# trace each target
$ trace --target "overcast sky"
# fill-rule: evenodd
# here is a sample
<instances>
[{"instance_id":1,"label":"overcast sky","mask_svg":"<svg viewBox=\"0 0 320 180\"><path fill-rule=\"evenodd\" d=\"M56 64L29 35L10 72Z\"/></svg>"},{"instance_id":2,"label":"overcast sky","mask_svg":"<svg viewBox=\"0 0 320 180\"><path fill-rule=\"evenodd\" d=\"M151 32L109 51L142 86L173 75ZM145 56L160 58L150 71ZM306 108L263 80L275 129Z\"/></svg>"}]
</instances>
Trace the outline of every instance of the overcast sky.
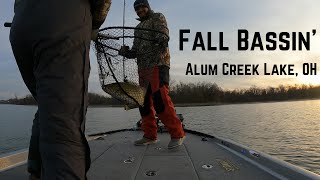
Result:
<instances>
[{"instance_id":1,"label":"overcast sky","mask_svg":"<svg viewBox=\"0 0 320 180\"><path fill-rule=\"evenodd\" d=\"M267 0L263 1L249 0L200 0L196 1L192 0L149 0L152 9L157 12L162 12L167 18L171 39L169 44L171 53L171 79L176 82L215 82L221 87L225 89L247 88L253 86L263 87L302 83L313 84L319 84L320 80L319 76L302 76L301 71L302 63L309 62L319 63L318 69L320 69L320 25L319 21L320 13L319 9L320 5L320 1L316 0ZM266 32L310 32L314 29L317 29L317 34L311 37L311 47L310 51L262 51L258 50L241 52L237 50L237 29L247 29L250 33L251 40L254 32L260 32L263 39ZM223 62L237 64L260 64L262 67L264 62L270 64L290 63L295 64L295 71L300 73L298 77L292 76L265 76L261 75L257 76L185 76L187 63L198 64L216 64L221 65ZM29 94L23 82L13 57L8 37L10 29L0 26L0 99L7 99L16 96L20 97ZM206 32L212 32L212 39L213 45L218 46L218 36L219 32L224 32L224 44L230 48L229 51L200 51L202 50L191 51L192 45L196 32L202 32L206 43ZM122 26L122 21L123 1L113 0L112 6L106 21L102 27L113 26ZM99 84L96 59L92 51L90 54L92 70L89 81L89 91L103 94ZM13 15L13 1L6 0L1 2L0 13L0 17L1 23L12 20ZM126 26L136 26L139 21L135 21L136 15L133 9L133 0L126 0ZM189 42L185 43L184 51L179 51L179 29L190 29L191 33L187 35ZM264 45L266 41L262 39Z\"/></svg>"}]
</instances>

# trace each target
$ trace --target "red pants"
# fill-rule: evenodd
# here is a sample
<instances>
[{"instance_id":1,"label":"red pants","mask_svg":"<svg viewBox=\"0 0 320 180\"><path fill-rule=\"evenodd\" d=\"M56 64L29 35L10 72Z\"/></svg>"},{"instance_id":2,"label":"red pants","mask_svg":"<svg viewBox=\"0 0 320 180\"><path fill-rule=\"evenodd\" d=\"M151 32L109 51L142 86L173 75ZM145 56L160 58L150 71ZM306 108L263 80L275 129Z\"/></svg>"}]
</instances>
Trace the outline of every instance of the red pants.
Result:
<instances>
[{"instance_id":1,"label":"red pants","mask_svg":"<svg viewBox=\"0 0 320 180\"><path fill-rule=\"evenodd\" d=\"M144 137L151 139L157 139L157 127L155 113L157 113L159 118L168 130L172 138L180 138L186 135L185 134L180 119L177 117L174 106L168 94L169 92L168 86L169 74L169 68L165 66L161 66L153 68L152 73L147 73L151 70L145 70L139 71L140 81L140 85L146 84L146 79L149 78L147 93L146 93L143 107L140 107L140 113L142 117L142 129L144 132ZM149 77L145 77L146 74Z\"/></svg>"}]
</instances>

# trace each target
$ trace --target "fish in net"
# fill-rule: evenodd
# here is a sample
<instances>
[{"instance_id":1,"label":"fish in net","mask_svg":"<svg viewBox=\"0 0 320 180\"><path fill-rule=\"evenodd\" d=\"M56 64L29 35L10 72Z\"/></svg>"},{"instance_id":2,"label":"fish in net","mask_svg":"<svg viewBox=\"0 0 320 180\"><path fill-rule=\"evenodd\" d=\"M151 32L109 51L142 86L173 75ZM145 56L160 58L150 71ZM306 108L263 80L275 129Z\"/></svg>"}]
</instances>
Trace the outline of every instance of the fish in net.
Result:
<instances>
[{"instance_id":1,"label":"fish in net","mask_svg":"<svg viewBox=\"0 0 320 180\"><path fill-rule=\"evenodd\" d=\"M145 96L149 83L152 79L153 70L159 63L159 55L166 49L161 42L162 39L170 39L167 35L159 31L148 29L128 27L110 27L99 30L97 39L94 43L98 64L100 84L103 90L114 98L119 100L124 104L126 109L132 109L143 105ZM128 55L119 55L120 49L124 46L128 47Z\"/></svg>"}]
</instances>

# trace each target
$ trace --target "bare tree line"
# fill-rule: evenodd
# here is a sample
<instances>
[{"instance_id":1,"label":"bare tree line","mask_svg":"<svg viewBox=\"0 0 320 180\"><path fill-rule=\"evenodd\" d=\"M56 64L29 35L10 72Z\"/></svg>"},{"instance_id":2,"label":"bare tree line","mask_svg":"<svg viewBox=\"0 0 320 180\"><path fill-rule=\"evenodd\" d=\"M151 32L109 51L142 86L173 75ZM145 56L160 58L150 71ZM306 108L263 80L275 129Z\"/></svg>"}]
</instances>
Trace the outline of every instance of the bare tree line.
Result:
<instances>
[{"instance_id":1,"label":"bare tree line","mask_svg":"<svg viewBox=\"0 0 320 180\"><path fill-rule=\"evenodd\" d=\"M209 83L205 82L199 83L181 83L174 83L170 88L170 95L174 103L179 104L209 103L215 104L228 103L237 103L256 102L279 101L310 99L320 98L320 85L316 86L308 85L290 85L286 86L282 85L275 87L260 88L255 86L245 89L225 90L220 87L215 83ZM119 106L122 104L117 100L110 97L98 94L93 93L89 93L89 105L104 105ZM22 98L18 98L16 97L8 100L4 100L0 101L0 103L5 104L30 105L35 105L36 102L31 95L27 95L26 97Z\"/></svg>"},{"instance_id":2,"label":"bare tree line","mask_svg":"<svg viewBox=\"0 0 320 180\"><path fill-rule=\"evenodd\" d=\"M320 98L320 86L304 85L287 85L289 86L280 85L277 87L273 87L261 88L254 86L250 88L246 89L224 90L215 83L191 83L187 84L183 83L179 83L171 88L170 94L172 98L175 103L236 103L255 102L278 101L309 99Z\"/></svg>"}]
</instances>

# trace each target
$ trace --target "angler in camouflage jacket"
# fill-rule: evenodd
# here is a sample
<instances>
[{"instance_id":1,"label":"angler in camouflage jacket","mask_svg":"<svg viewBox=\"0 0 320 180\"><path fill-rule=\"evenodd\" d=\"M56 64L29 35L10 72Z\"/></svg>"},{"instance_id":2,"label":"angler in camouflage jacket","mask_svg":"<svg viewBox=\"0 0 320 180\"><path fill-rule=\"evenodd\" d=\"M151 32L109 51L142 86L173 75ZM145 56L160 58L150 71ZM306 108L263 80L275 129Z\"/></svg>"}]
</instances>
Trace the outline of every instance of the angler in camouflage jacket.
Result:
<instances>
[{"instance_id":1,"label":"angler in camouflage jacket","mask_svg":"<svg viewBox=\"0 0 320 180\"><path fill-rule=\"evenodd\" d=\"M119 52L122 53L128 58L137 58L137 61L139 70L147 68L152 68L152 67L164 65L170 68L170 55L168 46L169 36L169 30L167 26L167 22L165 16L161 13L156 13L151 9L149 5L148 6L149 10L144 17L136 18L141 22L135 28L149 29L151 31L135 30L134 35L140 38L135 38L131 50L127 50L126 52ZM147 41L142 38L149 39L153 39L158 42ZM152 52L153 49L160 49L160 51L158 50ZM159 31L161 33L155 33ZM125 51L123 48L121 51ZM151 53L146 53L148 51Z\"/></svg>"},{"instance_id":2,"label":"angler in camouflage jacket","mask_svg":"<svg viewBox=\"0 0 320 180\"><path fill-rule=\"evenodd\" d=\"M141 28L155 30L163 33L164 34L158 33L153 33L152 31L148 32L139 31L135 31L135 36L140 37L145 37L149 39L152 37L158 42L156 43L149 41L142 40L139 38L134 39L132 50L136 52L136 54L143 54L146 49L156 49L160 47L161 51L154 51L153 54L149 54L146 56L141 56L137 57L137 60L139 69L150 68L157 66L165 65L170 67L170 55L168 46L169 36L169 31L166 20L164 15L160 13L156 13L150 10L147 15L147 16L142 18L138 18L139 21L141 21L137 26L137 28ZM153 47L157 45L159 47ZM149 58L152 57L152 59Z\"/></svg>"},{"instance_id":3,"label":"angler in camouflage jacket","mask_svg":"<svg viewBox=\"0 0 320 180\"><path fill-rule=\"evenodd\" d=\"M84 133L86 110L88 102L88 80L90 68L89 55L90 43L92 36L103 23L107 15L112 0L16 0L14 9L15 13L11 27L10 34L10 41L15 58L22 77L27 87L37 102L38 106L38 110L33 121L31 137L30 141L27 167L30 174L30 179L41 179L46 180L51 179L58 180L66 179L70 180L75 179L83 180L86 179L86 173L90 166L90 150Z\"/></svg>"},{"instance_id":4,"label":"angler in camouflage jacket","mask_svg":"<svg viewBox=\"0 0 320 180\"><path fill-rule=\"evenodd\" d=\"M144 101L144 106L139 108L142 119L142 130L144 131L144 135L142 139L135 141L135 145L145 145L157 142L157 127L155 114L156 112L159 118L167 128L171 136L171 140L168 145L169 149L180 146L183 142L185 135L181 122L177 117L172 101L168 94L169 90L169 79L170 57L168 45L169 37L169 32L166 20L163 14L159 13L153 13L147 0L136 0L134 4L135 11L139 17L138 20L141 21L137 26L137 28L151 29L148 32L137 29L135 31L135 36L140 38L135 38L131 50L126 47L121 47L119 54L129 58L137 58L137 62L139 71L139 84L147 89ZM146 51L156 49L160 49L160 51L150 51L153 53L144 55ZM149 39L154 38L156 42L143 40L144 39ZM159 31L163 33L155 33L151 31Z\"/></svg>"}]
</instances>

